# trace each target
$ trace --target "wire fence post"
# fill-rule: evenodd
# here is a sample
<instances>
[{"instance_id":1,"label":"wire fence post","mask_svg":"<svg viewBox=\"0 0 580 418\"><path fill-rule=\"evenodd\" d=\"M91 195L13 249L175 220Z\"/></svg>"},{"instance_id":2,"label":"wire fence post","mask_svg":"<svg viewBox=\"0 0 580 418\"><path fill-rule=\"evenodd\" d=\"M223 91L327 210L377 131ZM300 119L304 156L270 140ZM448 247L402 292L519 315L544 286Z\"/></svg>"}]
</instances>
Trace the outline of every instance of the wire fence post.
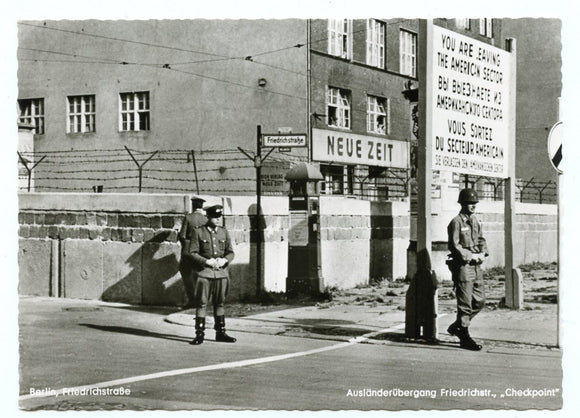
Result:
<instances>
[{"instance_id":1,"label":"wire fence post","mask_svg":"<svg viewBox=\"0 0 580 418\"><path fill-rule=\"evenodd\" d=\"M126 151L127 151L137 166L138 167L139 177L139 187L138 192L140 193L142 190L142 172L143 166L155 156L158 152L159 151L155 151L141 164L139 164L139 163L133 155L127 146L125 146Z\"/></svg>"},{"instance_id":2,"label":"wire fence post","mask_svg":"<svg viewBox=\"0 0 580 418\"><path fill-rule=\"evenodd\" d=\"M516 183L516 185L520 191L520 202L522 202L524 201L525 191L532 182L533 182L534 178L533 176L523 187L519 187Z\"/></svg>"},{"instance_id":3,"label":"wire fence post","mask_svg":"<svg viewBox=\"0 0 580 418\"><path fill-rule=\"evenodd\" d=\"M195 152L194 150L191 150L192 163L193 165L195 179L196 187L196 192L198 196L200 193L198 177L197 169L196 165Z\"/></svg>"},{"instance_id":4,"label":"wire fence post","mask_svg":"<svg viewBox=\"0 0 580 418\"><path fill-rule=\"evenodd\" d=\"M26 161L23 157L20 152L17 151L20 160L24 166L27 171L27 191L30 192L31 186L31 182L32 172L36 166L46 158L46 155L42 156L40 160L35 163L32 167L29 167Z\"/></svg>"}]
</instances>

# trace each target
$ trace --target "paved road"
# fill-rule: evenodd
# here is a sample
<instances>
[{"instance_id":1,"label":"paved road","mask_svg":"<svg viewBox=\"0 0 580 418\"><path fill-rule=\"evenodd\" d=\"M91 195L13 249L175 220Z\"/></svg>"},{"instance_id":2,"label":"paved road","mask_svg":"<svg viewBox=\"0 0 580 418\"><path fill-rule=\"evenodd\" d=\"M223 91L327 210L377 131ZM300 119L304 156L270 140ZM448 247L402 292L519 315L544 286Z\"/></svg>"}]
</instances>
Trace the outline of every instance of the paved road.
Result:
<instances>
[{"instance_id":1,"label":"paved road","mask_svg":"<svg viewBox=\"0 0 580 418\"><path fill-rule=\"evenodd\" d=\"M20 387L20 408L25 409L156 409L171 410L186 409L363 410L442 409L556 409L562 406L561 388L562 376L560 350L537 347L512 347L508 344L497 344L478 353L459 350L456 344L447 342L435 346L398 341L375 339L341 340L280 336L244 331L230 332L238 338L236 345L213 342L213 331L208 332L209 340L198 348L187 344L194 332L191 327L165 322L167 311L144 311L137 307L67 300L23 298L20 305L21 350ZM93 394L82 393L88 385L93 385ZM396 327L385 332L397 333ZM66 395L62 388L71 388Z\"/></svg>"}]
</instances>

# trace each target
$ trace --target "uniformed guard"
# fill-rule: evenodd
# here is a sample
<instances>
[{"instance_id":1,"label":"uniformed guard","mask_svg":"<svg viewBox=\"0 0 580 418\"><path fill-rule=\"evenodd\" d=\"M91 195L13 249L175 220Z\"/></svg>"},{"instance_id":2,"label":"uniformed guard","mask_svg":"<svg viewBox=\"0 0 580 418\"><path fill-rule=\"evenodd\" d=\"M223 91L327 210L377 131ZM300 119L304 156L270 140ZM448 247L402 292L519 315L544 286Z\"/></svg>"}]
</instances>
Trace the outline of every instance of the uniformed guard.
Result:
<instances>
[{"instance_id":1,"label":"uniformed guard","mask_svg":"<svg viewBox=\"0 0 580 418\"><path fill-rule=\"evenodd\" d=\"M483 237L481 225L475 215L476 205L479 201L477 192L469 187L460 191L458 201L461 206L461 212L448 224L448 247L451 253L447 262L452 274L457 301L457 319L447 330L449 334L459 337L461 348L477 351L481 350L482 346L474 341L469 334L468 328L474 316L481 311L485 302L483 275L481 265L485 258L489 255L485 238Z\"/></svg>"},{"instance_id":2,"label":"uniformed guard","mask_svg":"<svg viewBox=\"0 0 580 418\"><path fill-rule=\"evenodd\" d=\"M198 196L191 197L192 209L192 213L185 215L182 224L178 237L181 247L181 256L179 265L179 269L183 282L186 295L188 300L183 309L189 309L194 307L195 297L195 287L197 276L197 269L192 258L191 258L189 249L194 230L198 227L206 224L208 219L205 215L203 207L205 200Z\"/></svg>"},{"instance_id":3,"label":"uniformed guard","mask_svg":"<svg viewBox=\"0 0 580 418\"><path fill-rule=\"evenodd\" d=\"M225 326L225 310L224 306L229 284L229 276L228 267L234 257L234 253L229 234L225 227L219 225L222 214L223 206L217 205L206 208L206 213L208 220L206 224L195 229L190 245L190 254L199 268L196 286L196 317L195 322L196 336L190 343L196 346L204 342L206 310L208 302L212 302L214 310L216 341L234 343L236 339L226 334Z\"/></svg>"}]
</instances>

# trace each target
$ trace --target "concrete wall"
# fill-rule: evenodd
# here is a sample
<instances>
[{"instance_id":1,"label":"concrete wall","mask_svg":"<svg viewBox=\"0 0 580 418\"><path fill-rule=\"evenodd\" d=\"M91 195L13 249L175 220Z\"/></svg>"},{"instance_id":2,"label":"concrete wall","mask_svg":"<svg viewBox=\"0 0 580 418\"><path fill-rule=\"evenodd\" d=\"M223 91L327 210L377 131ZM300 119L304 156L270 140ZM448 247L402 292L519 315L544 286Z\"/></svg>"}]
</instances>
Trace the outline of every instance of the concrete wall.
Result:
<instances>
[{"instance_id":1,"label":"concrete wall","mask_svg":"<svg viewBox=\"0 0 580 418\"><path fill-rule=\"evenodd\" d=\"M189 195L115 194L70 194L26 193L20 195L19 232L19 294L99 299L140 304L171 305L184 303L184 294L178 270L180 251L177 235L184 213L190 210ZM409 251L412 233L408 202L372 202L335 196L322 196L320 200L321 272L324 286L346 288L368 283L372 279L405 277L414 274L414 253ZM288 246L289 212L287 197L262 197L262 214L258 217L255 197L233 196L227 197L205 196L208 204L222 204L224 208L224 222L231 235L236 256L231 266L231 287L230 300L242 300L253 297L257 291L256 247L258 222L262 233L262 289L269 292L285 292L288 272ZM516 204L516 264L538 261L552 262L557 260L557 208L553 205ZM477 208L491 252L486 267L501 266L504 262L503 202L481 202ZM445 212L434 215L433 266L441 280L451 279L444 261L447 253L444 227L455 213Z\"/></svg>"},{"instance_id":2,"label":"concrete wall","mask_svg":"<svg viewBox=\"0 0 580 418\"><path fill-rule=\"evenodd\" d=\"M184 213L190 210L189 197L185 195L113 194L46 194L29 193L20 195L19 232L19 294L95 299L142 304L171 305L184 303L184 293L178 270L180 247L177 236ZM231 267L232 275L231 299L243 299L255 295L256 289L256 225L260 220L264 232L263 243L263 288L268 291L284 292L287 273L287 198L262 198L262 217L256 217L255 199L243 197L221 198L206 196L208 204L224 204L224 222L230 232L236 255Z\"/></svg>"},{"instance_id":3,"label":"concrete wall","mask_svg":"<svg viewBox=\"0 0 580 418\"><path fill-rule=\"evenodd\" d=\"M557 206L545 204L532 204L516 202L515 209L516 216L514 248L516 265L535 262L557 262ZM484 235L488 243L490 255L484 264L484 268L503 266L505 261L505 253L504 202L481 201L477 208L477 215L482 225ZM439 278L444 280L451 279L449 271L444 263L448 253L447 246L446 226L449 222L458 212L458 207L456 211L446 210L434 215L432 219L432 237L433 241L432 264ZM414 274L413 254L410 254L411 262L409 269L410 274ZM414 228L412 227L412 239L414 240Z\"/></svg>"},{"instance_id":4,"label":"concrete wall","mask_svg":"<svg viewBox=\"0 0 580 418\"><path fill-rule=\"evenodd\" d=\"M409 225L408 202L372 202L332 196L324 196L320 198L322 275L326 286L347 288L366 283L371 279L403 277L406 272L406 252L409 240Z\"/></svg>"}]
</instances>

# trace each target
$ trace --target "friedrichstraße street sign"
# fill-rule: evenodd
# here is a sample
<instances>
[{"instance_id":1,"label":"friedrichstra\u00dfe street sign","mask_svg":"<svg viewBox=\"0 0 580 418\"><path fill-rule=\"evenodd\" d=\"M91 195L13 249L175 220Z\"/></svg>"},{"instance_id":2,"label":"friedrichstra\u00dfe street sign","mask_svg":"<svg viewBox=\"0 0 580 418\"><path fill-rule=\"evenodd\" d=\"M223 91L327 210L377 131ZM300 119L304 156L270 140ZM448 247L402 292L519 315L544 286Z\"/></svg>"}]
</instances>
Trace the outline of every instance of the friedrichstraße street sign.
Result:
<instances>
[{"instance_id":1,"label":"friedrichstra\u00dfe street sign","mask_svg":"<svg viewBox=\"0 0 580 418\"><path fill-rule=\"evenodd\" d=\"M551 162L553 166L559 173L563 173L562 156L562 146L563 126L563 122L558 122L552 127L548 136L548 154Z\"/></svg>"},{"instance_id":2,"label":"friedrichstra\u00dfe street sign","mask_svg":"<svg viewBox=\"0 0 580 418\"><path fill-rule=\"evenodd\" d=\"M262 134L262 147L306 147L307 145L306 141L307 135L305 134Z\"/></svg>"}]
</instances>

